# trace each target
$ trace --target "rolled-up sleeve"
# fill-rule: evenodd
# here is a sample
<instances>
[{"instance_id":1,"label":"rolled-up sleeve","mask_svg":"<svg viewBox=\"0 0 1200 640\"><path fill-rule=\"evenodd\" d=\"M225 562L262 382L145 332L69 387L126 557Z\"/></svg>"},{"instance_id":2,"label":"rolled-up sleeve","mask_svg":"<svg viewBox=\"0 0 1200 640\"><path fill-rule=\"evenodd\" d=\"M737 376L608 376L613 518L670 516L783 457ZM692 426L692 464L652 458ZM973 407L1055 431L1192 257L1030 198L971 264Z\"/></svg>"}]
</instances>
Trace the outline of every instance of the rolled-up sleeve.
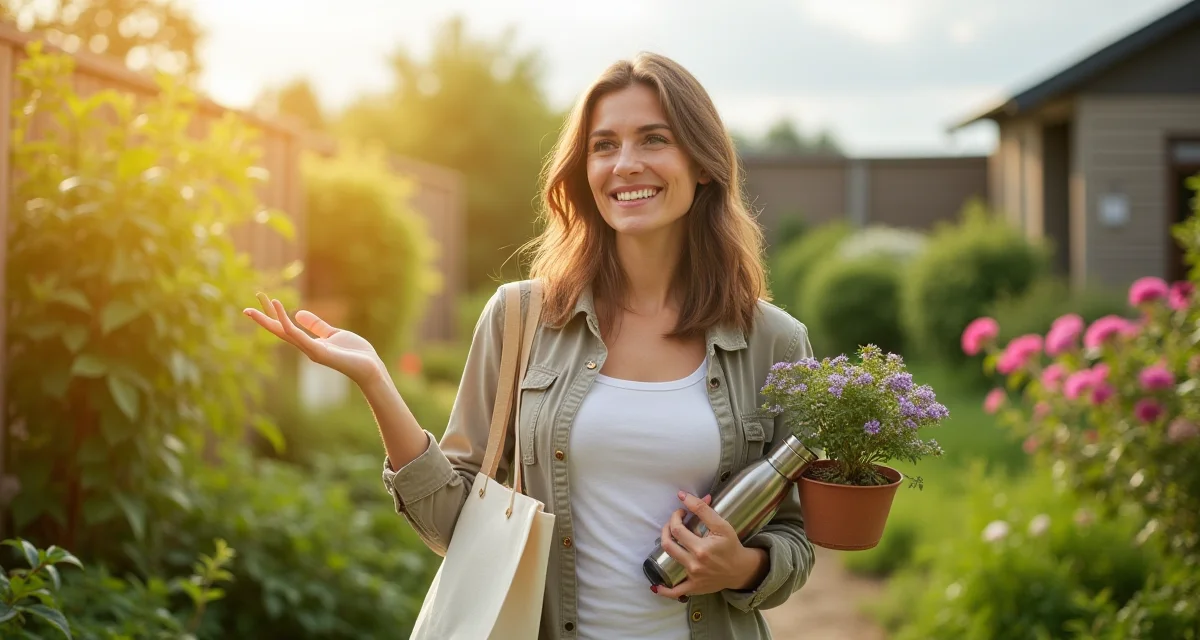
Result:
<instances>
[{"instance_id":1,"label":"rolled-up sleeve","mask_svg":"<svg viewBox=\"0 0 1200 640\"><path fill-rule=\"evenodd\" d=\"M722 593L725 600L736 609L746 612L756 609L769 609L781 605L807 582L815 561L814 548L806 536L797 487L793 484L770 522L743 543L747 547L764 549L769 555L769 571L753 590L726 589ZM797 321L783 354L776 361L794 361L813 355L806 327ZM778 445L790 432L783 416L777 416L771 446Z\"/></svg>"},{"instance_id":2,"label":"rolled-up sleeve","mask_svg":"<svg viewBox=\"0 0 1200 640\"><path fill-rule=\"evenodd\" d=\"M385 455L383 469L383 481L385 488L393 498L397 512L407 520L429 548L444 556L466 497L481 467L487 446L499 374L505 304L501 286L488 301L476 325L459 387L444 434L439 443L427 429L428 447L422 454L396 470ZM513 445L510 437L500 462L497 479L502 480L507 476Z\"/></svg>"}]
</instances>

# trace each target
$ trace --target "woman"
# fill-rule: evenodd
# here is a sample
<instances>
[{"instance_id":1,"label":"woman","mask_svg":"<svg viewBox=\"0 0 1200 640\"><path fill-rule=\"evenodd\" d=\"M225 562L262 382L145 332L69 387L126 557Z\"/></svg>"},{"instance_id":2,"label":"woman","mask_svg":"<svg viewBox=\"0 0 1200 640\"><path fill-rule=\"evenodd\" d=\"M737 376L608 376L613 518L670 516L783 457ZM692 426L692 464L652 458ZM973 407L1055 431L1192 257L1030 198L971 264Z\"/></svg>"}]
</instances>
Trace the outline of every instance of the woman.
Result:
<instances>
[{"instance_id":1,"label":"woman","mask_svg":"<svg viewBox=\"0 0 1200 640\"><path fill-rule=\"evenodd\" d=\"M771 522L744 543L709 506L710 496L741 468L785 437L785 426L763 410L759 392L773 363L812 355L806 327L766 301L760 231L743 202L735 150L710 98L691 74L666 57L645 54L612 65L582 97L564 129L547 170L544 192L547 226L537 241L531 275L545 284L542 320L521 390L522 461L528 492L556 516L556 544L549 560L541 638L767 638L770 634L759 610L780 605L804 583L814 563L794 488ZM505 299L498 293L488 303L478 323L449 425L440 444L416 423L370 344L301 310L296 319L316 340L292 324L278 300L270 303L283 324L249 309L256 322L303 350L312 360L343 372L359 384L374 411L387 453L382 477L399 510L432 549L442 554L484 455L499 367ZM651 588L640 567L660 535L666 552L684 564L690 577L675 588ZM708 519L714 531L700 539L681 525L686 510Z\"/></svg>"}]
</instances>

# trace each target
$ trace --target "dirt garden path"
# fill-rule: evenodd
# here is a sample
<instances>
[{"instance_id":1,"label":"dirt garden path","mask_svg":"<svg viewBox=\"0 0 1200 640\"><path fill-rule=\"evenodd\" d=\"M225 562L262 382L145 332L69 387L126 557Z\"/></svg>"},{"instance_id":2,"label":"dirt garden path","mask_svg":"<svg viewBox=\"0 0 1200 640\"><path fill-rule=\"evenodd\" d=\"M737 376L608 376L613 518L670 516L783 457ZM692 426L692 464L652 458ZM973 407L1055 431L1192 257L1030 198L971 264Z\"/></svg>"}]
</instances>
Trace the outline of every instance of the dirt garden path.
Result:
<instances>
[{"instance_id":1,"label":"dirt garden path","mask_svg":"<svg viewBox=\"0 0 1200 640\"><path fill-rule=\"evenodd\" d=\"M763 612L775 638L782 640L882 640L886 637L883 629L860 611L860 603L878 597L884 588L881 582L852 575L844 569L836 552L816 547L816 563L807 584L783 605Z\"/></svg>"}]
</instances>

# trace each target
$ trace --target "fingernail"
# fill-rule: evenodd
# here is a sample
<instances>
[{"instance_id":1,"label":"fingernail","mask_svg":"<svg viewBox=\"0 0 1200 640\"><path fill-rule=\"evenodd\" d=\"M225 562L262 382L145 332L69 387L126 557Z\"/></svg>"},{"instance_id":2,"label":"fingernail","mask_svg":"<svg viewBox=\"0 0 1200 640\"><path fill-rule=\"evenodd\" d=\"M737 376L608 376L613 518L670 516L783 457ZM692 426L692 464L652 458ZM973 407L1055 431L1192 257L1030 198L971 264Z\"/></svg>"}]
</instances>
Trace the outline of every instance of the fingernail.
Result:
<instances>
[{"instance_id":1,"label":"fingernail","mask_svg":"<svg viewBox=\"0 0 1200 640\"><path fill-rule=\"evenodd\" d=\"M678 495L678 499L680 500L684 500L686 496L685 492L679 490Z\"/></svg>"},{"instance_id":2,"label":"fingernail","mask_svg":"<svg viewBox=\"0 0 1200 640\"><path fill-rule=\"evenodd\" d=\"M650 587L652 592L657 594L658 592L658 587L657 585L653 585Z\"/></svg>"},{"instance_id":3,"label":"fingernail","mask_svg":"<svg viewBox=\"0 0 1200 640\"><path fill-rule=\"evenodd\" d=\"M704 498L704 500L708 500L711 498L711 494L706 494Z\"/></svg>"}]
</instances>

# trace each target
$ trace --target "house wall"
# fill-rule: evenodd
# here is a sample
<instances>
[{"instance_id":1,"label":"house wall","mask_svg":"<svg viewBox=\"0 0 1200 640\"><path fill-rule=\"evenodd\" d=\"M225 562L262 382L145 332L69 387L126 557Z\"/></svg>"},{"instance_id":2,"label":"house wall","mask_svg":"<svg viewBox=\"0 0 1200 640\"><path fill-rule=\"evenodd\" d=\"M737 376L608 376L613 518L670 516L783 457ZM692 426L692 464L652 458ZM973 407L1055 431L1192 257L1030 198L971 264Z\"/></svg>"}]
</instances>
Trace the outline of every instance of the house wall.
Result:
<instances>
[{"instance_id":1,"label":"house wall","mask_svg":"<svg viewBox=\"0 0 1200 640\"><path fill-rule=\"evenodd\" d=\"M1127 96L1085 94L1078 99L1077 116L1072 147L1073 185L1080 196L1072 202L1072 220L1080 253L1073 261L1077 280L1093 280L1119 287L1126 286L1138 277L1150 275L1167 277L1167 266L1173 240L1169 237L1168 209L1170 205L1168 149L1169 138L1179 136L1200 137L1200 95ZM1104 193L1121 193L1128 198L1130 215L1128 225L1104 226L1098 218L1098 205Z\"/></svg>"}]
</instances>

